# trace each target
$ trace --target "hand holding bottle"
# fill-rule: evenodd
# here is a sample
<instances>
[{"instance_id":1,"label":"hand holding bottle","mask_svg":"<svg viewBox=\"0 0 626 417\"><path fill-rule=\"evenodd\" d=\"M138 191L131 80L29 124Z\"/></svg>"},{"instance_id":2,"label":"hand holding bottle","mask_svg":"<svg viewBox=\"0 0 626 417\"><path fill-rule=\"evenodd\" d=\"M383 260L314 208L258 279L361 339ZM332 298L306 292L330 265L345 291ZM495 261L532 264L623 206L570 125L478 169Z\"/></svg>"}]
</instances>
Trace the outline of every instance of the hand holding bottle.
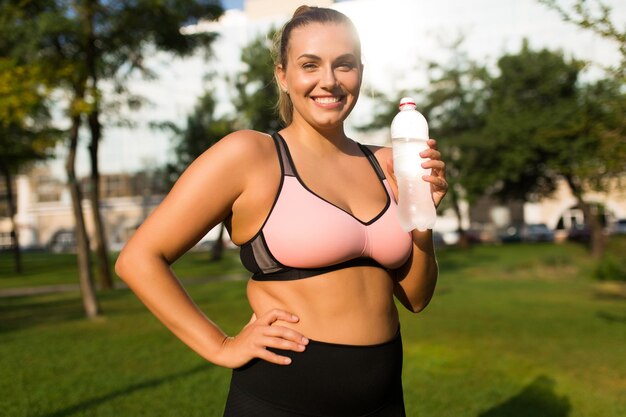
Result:
<instances>
[{"instance_id":1,"label":"hand holding bottle","mask_svg":"<svg viewBox=\"0 0 626 417\"><path fill-rule=\"evenodd\" d=\"M414 99L405 96L400 103L400 111L393 120L391 130L394 169L399 191L398 218L401 226L407 231L415 229L422 231L433 228L436 220L436 208L432 193L437 193L438 204L447 188L445 180L444 165L436 148L436 142L428 139L428 125L423 115L416 111ZM438 176L432 176L431 168L437 169ZM431 183L438 189L431 189Z\"/></svg>"}]
</instances>

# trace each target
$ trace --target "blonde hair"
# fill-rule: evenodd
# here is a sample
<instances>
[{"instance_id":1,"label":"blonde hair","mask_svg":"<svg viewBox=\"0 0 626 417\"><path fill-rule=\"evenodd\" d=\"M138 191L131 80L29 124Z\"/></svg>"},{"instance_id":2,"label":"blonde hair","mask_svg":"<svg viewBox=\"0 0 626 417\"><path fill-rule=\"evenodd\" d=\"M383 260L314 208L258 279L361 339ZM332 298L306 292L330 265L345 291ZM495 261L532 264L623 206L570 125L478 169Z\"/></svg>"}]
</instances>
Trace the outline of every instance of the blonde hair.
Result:
<instances>
[{"instance_id":1,"label":"blonde hair","mask_svg":"<svg viewBox=\"0 0 626 417\"><path fill-rule=\"evenodd\" d=\"M361 62L361 45L357 30L352 21L344 14L333 9L318 7L312 7L304 5L297 8L292 17L274 36L273 58L275 67L280 65L285 72L287 65L287 56L290 37L291 33L294 29L308 25L312 23L329 23L344 24L353 34L357 50L357 57ZM288 93L284 91L280 88L280 82L275 72L275 79L278 89L278 99L276 107L282 121L287 125L291 124L293 117L293 105Z\"/></svg>"}]
</instances>

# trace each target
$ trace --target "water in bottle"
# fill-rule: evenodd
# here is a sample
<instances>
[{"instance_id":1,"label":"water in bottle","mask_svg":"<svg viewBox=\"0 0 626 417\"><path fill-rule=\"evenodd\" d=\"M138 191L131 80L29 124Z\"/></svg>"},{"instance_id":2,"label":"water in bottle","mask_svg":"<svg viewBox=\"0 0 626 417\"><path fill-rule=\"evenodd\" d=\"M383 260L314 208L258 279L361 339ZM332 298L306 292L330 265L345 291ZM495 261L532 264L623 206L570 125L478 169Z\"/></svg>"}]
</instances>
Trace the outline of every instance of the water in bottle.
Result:
<instances>
[{"instance_id":1,"label":"water in bottle","mask_svg":"<svg viewBox=\"0 0 626 417\"><path fill-rule=\"evenodd\" d=\"M433 201L429 183L422 179L422 175L430 175L431 170L422 168L421 164L428 159L422 158L419 153L428 148L427 141L429 137L427 121L422 114L417 111L413 98L405 97L400 100L400 111L394 118L391 125L391 132L394 168L399 190L398 215L399 223L404 230L409 231L416 229L422 231L433 228L436 220L436 209Z\"/></svg>"}]
</instances>

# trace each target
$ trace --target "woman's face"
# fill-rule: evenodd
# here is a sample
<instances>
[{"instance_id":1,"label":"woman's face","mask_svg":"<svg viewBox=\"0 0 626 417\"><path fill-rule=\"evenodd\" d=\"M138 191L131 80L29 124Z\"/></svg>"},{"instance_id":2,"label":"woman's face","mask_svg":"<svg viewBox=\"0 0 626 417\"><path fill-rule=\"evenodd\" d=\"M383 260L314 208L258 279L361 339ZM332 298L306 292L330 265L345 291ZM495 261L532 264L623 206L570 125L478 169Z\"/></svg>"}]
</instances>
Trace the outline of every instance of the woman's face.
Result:
<instances>
[{"instance_id":1,"label":"woman's face","mask_svg":"<svg viewBox=\"0 0 626 417\"><path fill-rule=\"evenodd\" d=\"M294 123L305 122L312 126L321 130L340 126L353 108L358 98L362 79L362 67L358 47L353 34L346 25L338 23L313 23L295 29L291 32L287 52L286 69L279 65L276 70L282 89L288 91L294 109L293 116Z\"/></svg>"}]
</instances>

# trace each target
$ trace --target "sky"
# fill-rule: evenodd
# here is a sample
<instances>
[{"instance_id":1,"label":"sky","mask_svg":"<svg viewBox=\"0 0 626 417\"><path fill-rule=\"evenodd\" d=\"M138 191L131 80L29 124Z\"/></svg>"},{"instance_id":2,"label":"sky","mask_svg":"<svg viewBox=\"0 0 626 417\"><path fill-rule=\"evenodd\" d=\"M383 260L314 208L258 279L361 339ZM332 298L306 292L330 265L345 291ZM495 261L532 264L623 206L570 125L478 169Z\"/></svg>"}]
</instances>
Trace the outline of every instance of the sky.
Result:
<instances>
[{"instance_id":1,"label":"sky","mask_svg":"<svg viewBox=\"0 0 626 417\"><path fill-rule=\"evenodd\" d=\"M368 120L372 110L371 87L392 95L401 89L412 88L417 95L425 85L425 61L432 60L442 62L448 58L444 44L448 44L460 36L464 37L463 48L470 57L493 68L498 57L507 52L518 52L525 37L533 48L561 49L568 56L609 64L618 62L617 46L593 34L561 21L559 16L534 0L353 0L336 3L334 7L346 14L353 20L361 36L365 66L364 87L359 101L348 122L348 133L358 135L351 127ZM214 45L214 59L208 62L198 55L184 60L157 53L148 63L159 75L158 81L135 80L130 86L133 91L147 97L151 103L129 117L136 123L134 128L106 127L100 149L100 166L103 173L132 172L165 163L172 155L172 138L170 134L147 128L150 122L167 120L182 125L206 85L204 78L208 72L217 73L217 79L231 75L241 68L238 58L241 47L270 27L283 24L285 16L251 22L242 12L242 0L223 0L225 8L230 9L220 23L213 23L209 27L220 32L220 37ZM613 8L613 21L623 28L626 23L626 1L606 0ZM232 92L225 82L213 82L222 103L218 108L222 112L234 111L227 101ZM77 161L78 175L88 174L88 158L85 141L81 145ZM51 163L53 176L64 178L64 149L59 148L59 159ZM369 138L355 137L367 143Z\"/></svg>"},{"instance_id":2,"label":"sky","mask_svg":"<svg viewBox=\"0 0 626 417\"><path fill-rule=\"evenodd\" d=\"M222 0L221 2L223 7L226 9L243 9L243 0Z\"/></svg>"}]
</instances>

